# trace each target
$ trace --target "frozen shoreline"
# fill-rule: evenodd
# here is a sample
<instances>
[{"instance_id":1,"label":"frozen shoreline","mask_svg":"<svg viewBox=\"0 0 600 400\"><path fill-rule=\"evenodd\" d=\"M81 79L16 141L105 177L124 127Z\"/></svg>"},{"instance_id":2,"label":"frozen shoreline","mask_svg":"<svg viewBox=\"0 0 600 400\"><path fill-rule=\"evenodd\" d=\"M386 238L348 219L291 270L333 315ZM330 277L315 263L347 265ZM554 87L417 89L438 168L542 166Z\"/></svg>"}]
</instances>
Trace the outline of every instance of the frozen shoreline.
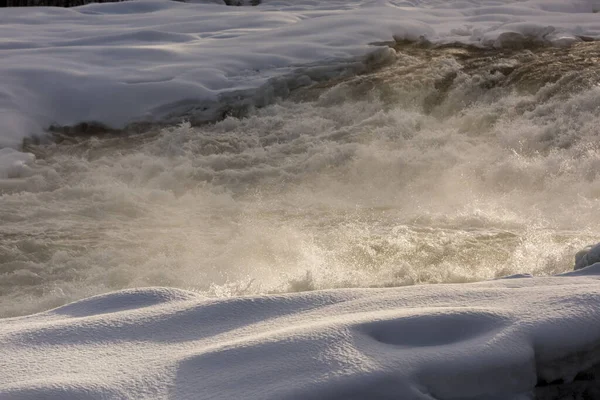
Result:
<instances>
[{"instance_id":1,"label":"frozen shoreline","mask_svg":"<svg viewBox=\"0 0 600 400\"><path fill-rule=\"evenodd\" d=\"M81 122L95 121L117 128L134 121L150 121L166 117L164 106L191 102L197 106L215 101L224 93L261 87L270 79L288 74L298 67L313 63L324 65L356 58L373 50L369 43L425 37L436 42L453 41L490 46L502 46L519 34L563 46L577 40L577 36L600 37L600 23L595 12L599 6L596 0L575 0L567 3L533 0L515 3L505 0L500 7L449 1L429 0L409 4L395 1L301 2L266 1L258 7L231 7L208 3L189 4L160 0L145 0L132 2L87 5L70 9L48 8L5 9L0 17L0 56L3 60L0 72L0 147L18 147L23 137L42 134L49 125L74 125Z\"/></svg>"},{"instance_id":2,"label":"frozen shoreline","mask_svg":"<svg viewBox=\"0 0 600 400\"><path fill-rule=\"evenodd\" d=\"M338 399L387 398L420 399L530 399L537 385L543 385L538 392L552 398L554 382L569 383L577 378L579 393L596 393L593 378L577 375L600 364L600 321L598 281L599 263L572 276L538 278L520 277L462 285L437 285L383 289L344 289L285 295L210 300L191 292L162 288L135 289L94 297L39 314L0 321L3 356L0 366L0 394L4 399L53 398L59 399L92 398Z\"/></svg>"}]
</instances>

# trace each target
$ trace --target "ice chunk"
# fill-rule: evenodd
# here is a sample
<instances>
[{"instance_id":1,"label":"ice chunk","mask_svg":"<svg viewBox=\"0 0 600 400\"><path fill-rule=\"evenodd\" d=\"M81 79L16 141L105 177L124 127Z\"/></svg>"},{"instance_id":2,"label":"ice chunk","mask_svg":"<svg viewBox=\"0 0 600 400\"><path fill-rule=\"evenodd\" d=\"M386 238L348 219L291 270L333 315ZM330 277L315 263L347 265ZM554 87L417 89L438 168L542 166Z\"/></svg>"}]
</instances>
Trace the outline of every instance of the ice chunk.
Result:
<instances>
[{"instance_id":1,"label":"ice chunk","mask_svg":"<svg viewBox=\"0 0 600 400\"><path fill-rule=\"evenodd\" d=\"M577 253L575 257L575 265L574 270L578 270L594 264L600 261L600 243L596 244L585 247L585 248Z\"/></svg>"}]
</instances>

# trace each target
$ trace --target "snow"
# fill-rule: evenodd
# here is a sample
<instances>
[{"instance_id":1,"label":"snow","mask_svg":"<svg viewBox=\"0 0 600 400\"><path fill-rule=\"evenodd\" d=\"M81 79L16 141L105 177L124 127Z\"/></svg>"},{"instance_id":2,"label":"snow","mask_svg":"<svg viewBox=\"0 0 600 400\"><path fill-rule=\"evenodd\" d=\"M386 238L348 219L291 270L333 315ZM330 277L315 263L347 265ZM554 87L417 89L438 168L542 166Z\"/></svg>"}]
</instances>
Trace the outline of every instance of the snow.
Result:
<instances>
[{"instance_id":1,"label":"snow","mask_svg":"<svg viewBox=\"0 0 600 400\"><path fill-rule=\"evenodd\" d=\"M273 296L247 297L215 300L187 291L163 288L135 289L93 297L40 314L1 320L0 329L3 356L0 362L0 397L4 399L48 398L65 399L85 398L338 399L391 398L414 399L527 399L537 382L570 381L580 372L600 362L597 346L600 336L599 281L600 268L598 263L575 276L537 277L516 277L472 284L415 286L402 288L333 290Z\"/></svg>"},{"instance_id":2,"label":"snow","mask_svg":"<svg viewBox=\"0 0 600 400\"><path fill-rule=\"evenodd\" d=\"M0 147L18 147L24 137L41 134L49 125L72 125L80 122L95 121L119 128L135 120L153 121L178 117L192 106L198 110L215 109L223 94L270 86L273 77L285 76L298 80L294 72L299 66L330 65L330 71L319 70L324 74L349 72L343 65L375 50L370 43L424 37L433 41L457 41L486 46L504 46L499 36L506 33L517 33L559 45L569 44L581 36L600 37L600 20L594 12L600 9L599 0L541 1L443 1L439 0L387 1L356 0L352 1L266 1L258 7L228 7L212 0L187 4L162 0L143 0L122 3L94 4L71 9L51 8L20 8L2 10L0 22ZM303 79L300 84L308 84L310 80ZM254 98L254 102L270 101Z\"/></svg>"}]
</instances>

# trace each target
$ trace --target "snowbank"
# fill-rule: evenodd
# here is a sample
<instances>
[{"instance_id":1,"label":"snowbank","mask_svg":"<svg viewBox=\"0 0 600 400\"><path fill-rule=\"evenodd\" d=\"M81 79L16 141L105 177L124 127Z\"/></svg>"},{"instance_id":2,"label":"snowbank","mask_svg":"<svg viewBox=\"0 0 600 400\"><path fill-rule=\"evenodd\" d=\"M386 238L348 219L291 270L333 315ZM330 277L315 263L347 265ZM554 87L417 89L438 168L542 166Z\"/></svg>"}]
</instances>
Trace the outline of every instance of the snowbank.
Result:
<instances>
[{"instance_id":1,"label":"snowbank","mask_svg":"<svg viewBox=\"0 0 600 400\"><path fill-rule=\"evenodd\" d=\"M459 41L476 44L502 46L508 36L498 42L498 37L508 32L559 44L568 44L582 35L600 37L600 20L595 12L600 9L599 0L544 1L540 0L481 2L427 0L413 1L266 1L258 7L229 7L209 1L190 4L167 1L143 0L123 3L93 4L71 9L49 8L4 9L0 16L0 146L18 146L23 137L39 134L51 124L70 125L85 121L98 121L117 128L136 120L158 120L194 111L203 112L219 103L221 95L269 85L271 77L290 75L299 65L328 64L335 73L343 73L346 61L374 50L369 43L402 39L416 39L422 36L435 41ZM306 85L312 80L292 74L292 79ZM277 89L267 90L267 95L277 95Z\"/></svg>"},{"instance_id":2,"label":"snowbank","mask_svg":"<svg viewBox=\"0 0 600 400\"><path fill-rule=\"evenodd\" d=\"M0 398L6 399L43 398L69 399L82 398L341 399L389 398L414 399L527 399L537 385L562 380L567 383L600 362L599 264L579 271L579 275L540 278L522 277L462 285L436 285L387 289L321 291L291 295L210 300L191 292L162 288L130 290L94 297L37 315L1 320Z\"/></svg>"}]
</instances>

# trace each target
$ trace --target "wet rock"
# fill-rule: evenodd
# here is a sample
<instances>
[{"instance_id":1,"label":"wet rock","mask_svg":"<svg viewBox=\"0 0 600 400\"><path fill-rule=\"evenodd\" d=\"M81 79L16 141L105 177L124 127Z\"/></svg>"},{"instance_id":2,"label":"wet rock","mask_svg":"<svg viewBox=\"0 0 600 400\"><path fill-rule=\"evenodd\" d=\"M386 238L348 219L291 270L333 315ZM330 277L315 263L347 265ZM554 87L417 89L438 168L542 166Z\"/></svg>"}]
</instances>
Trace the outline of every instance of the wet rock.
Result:
<instances>
[{"instance_id":1,"label":"wet rock","mask_svg":"<svg viewBox=\"0 0 600 400\"><path fill-rule=\"evenodd\" d=\"M600 398L600 366L596 364L589 368L577 374L572 381L566 381L561 379L553 382L549 382L539 381L534 391L536 400L562 400L571 399L592 400Z\"/></svg>"}]
</instances>

